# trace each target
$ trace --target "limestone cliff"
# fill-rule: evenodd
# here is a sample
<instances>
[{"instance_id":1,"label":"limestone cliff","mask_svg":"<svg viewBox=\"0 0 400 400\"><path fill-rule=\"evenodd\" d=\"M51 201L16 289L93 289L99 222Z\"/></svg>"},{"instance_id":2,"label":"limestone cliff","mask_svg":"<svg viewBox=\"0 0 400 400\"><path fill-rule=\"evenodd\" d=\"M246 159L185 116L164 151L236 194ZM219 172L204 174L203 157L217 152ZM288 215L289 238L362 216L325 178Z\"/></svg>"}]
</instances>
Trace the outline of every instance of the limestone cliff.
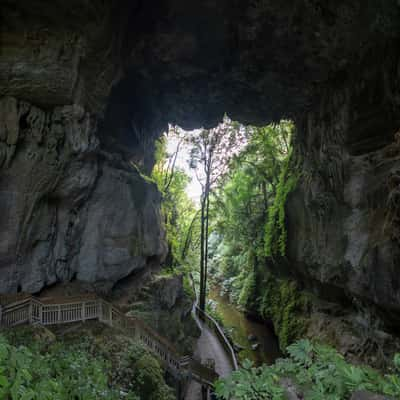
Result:
<instances>
[{"instance_id":1,"label":"limestone cliff","mask_svg":"<svg viewBox=\"0 0 400 400\"><path fill-rule=\"evenodd\" d=\"M263 124L285 117L297 121L295 150L303 171L301 182L288 204L289 262L288 272L325 297L350 304L361 302L395 329L400 315L400 283L398 273L398 145L395 135L400 127L399 105L400 87L400 8L397 0L292 0L284 2L276 0L159 0L154 2L97 0L49 1L3 0L0 7L0 104L0 207L0 245L1 291L35 290L59 280L80 279L109 284L165 255L158 211L159 196L130 166L132 161L147 174L152 167L154 140L170 121L186 128L215 125L225 113L244 123Z\"/></svg>"},{"instance_id":2,"label":"limestone cliff","mask_svg":"<svg viewBox=\"0 0 400 400\"><path fill-rule=\"evenodd\" d=\"M400 325L400 276L397 272L400 247L399 215L400 121L399 106L400 80L399 59L379 53L380 63L354 72L349 82L344 81L324 93L318 106L300 121L296 147L302 175L298 189L292 195L287 206L289 229L289 260L295 275L309 287L314 287L320 296L354 306L360 310L371 308L396 331Z\"/></svg>"},{"instance_id":3,"label":"limestone cliff","mask_svg":"<svg viewBox=\"0 0 400 400\"><path fill-rule=\"evenodd\" d=\"M160 196L154 184L148 183L135 168L114 156L100 150L90 115L77 105L56 107L50 111L45 111L28 103L5 96L0 102L1 127L0 160L2 168L0 178L0 201L3 211L0 218L0 257L1 271L0 292L20 291L35 292L56 282L74 279L95 283L102 288L110 288L115 282L137 270L145 267L149 260L162 259L165 253L164 233L161 226L160 209Z\"/></svg>"}]
</instances>

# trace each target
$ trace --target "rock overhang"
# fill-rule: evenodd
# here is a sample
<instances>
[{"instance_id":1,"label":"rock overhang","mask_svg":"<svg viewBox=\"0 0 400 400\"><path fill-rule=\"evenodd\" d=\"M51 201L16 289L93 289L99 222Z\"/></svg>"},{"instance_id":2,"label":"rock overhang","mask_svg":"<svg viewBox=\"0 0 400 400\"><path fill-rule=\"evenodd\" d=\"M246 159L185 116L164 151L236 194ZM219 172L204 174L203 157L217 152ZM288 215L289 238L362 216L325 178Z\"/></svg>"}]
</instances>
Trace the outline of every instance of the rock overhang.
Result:
<instances>
[{"instance_id":1,"label":"rock overhang","mask_svg":"<svg viewBox=\"0 0 400 400\"><path fill-rule=\"evenodd\" d=\"M136 121L137 129L153 132L170 121L186 128L215 125L225 112L244 123L262 124L285 117L297 117L317 104L322 89L328 85L339 84L348 79L371 58L386 56L384 49L397 42L399 33L399 8L395 0L383 3L376 0L349 2L343 1L294 0L283 3L275 0L261 1L206 1L160 0L156 2L133 1L105 2L93 0L85 2L76 0L70 3L36 0L28 3L21 1L3 1L2 58L0 93L17 97L45 107L78 102L99 116L107 115L106 108L113 108L113 101L125 113L121 118ZM108 112L113 124L122 116Z\"/></svg>"},{"instance_id":2,"label":"rock overhang","mask_svg":"<svg viewBox=\"0 0 400 400\"><path fill-rule=\"evenodd\" d=\"M71 2L36 0L30 2L3 0L1 8L0 96L9 96L37 107L50 116L56 108L74 105L82 109L90 121L91 133L100 139L99 151L107 154L105 166L101 160L100 170L119 163L118 159L130 158L149 171L153 163L153 141L170 122L188 129L215 126L225 113L242 123L261 125L284 118L294 119L298 127L296 149L303 159L302 168L312 176L312 194L306 185L301 185L302 206L293 207L305 216L303 221L290 216L290 237L304 238L304 246L289 250L293 265L302 266L313 279L321 279L334 254L342 271L340 282L326 282L373 301L380 295L383 303L395 306L398 291L395 287L384 290L393 282L397 282L391 265L399 245L388 245L389 239L379 236L377 243L387 250L376 251L372 240L376 235L363 228L363 237L368 234L368 250L361 268L345 270L344 256L349 249L336 253L316 230L321 212L329 220L328 209L343 212L343 222L337 217L334 227L324 220L324 230L336 236L341 248L350 235L346 222L347 215L367 215L366 210L385 209L387 189L379 187L381 195L360 214L343 200L345 183L351 180L353 157L360 157L389 143L399 122L399 66L400 8L396 1L294 0L284 2L276 0L193 0L125 1L75 0ZM63 270L66 251L77 251L68 240L86 241L82 234L89 225L84 222L84 215L64 212L65 225L57 235L62 253L56 260ZM24 274L43 277L37 272L53 268L53 260L44 261L37 257L42 266ZM94 184L86 196L91 196L101 189L100 174L94 172L90 177ZM376 166L368 161L364 174L376 180ZM41 203L42 220L48 228L52 224ZM42 242L46 241L46 227L42 226L39 237ZM374 273L381 274L382 285L373 282ZM384 183L387 172L384 167L378 178ZM156 249L145 256L162 255L163 250ZM131 193L127 192L125 206L131 207ZM370 271L361 278L359 272L363 267ZM154 236L162 241L162 232L154 231ZM352 274L352 280L347 285L343 278ZM93 246L89 246L92 255L99 256ZM11 258L10 254L3 257L5 264ZM22 184L17 175L11 181ZM372 225L369 220L363 222L362 227ZM148 217L153 221L159 217L155 214ZM68 227L71 220L77 228ZM149 196L153 199L155 195L150 189ZM108 207L99 200L104 210ZM322 209L313 210L315 204ZM123 251L116 250L115 257Z\"/></svg>"}]
</instances>

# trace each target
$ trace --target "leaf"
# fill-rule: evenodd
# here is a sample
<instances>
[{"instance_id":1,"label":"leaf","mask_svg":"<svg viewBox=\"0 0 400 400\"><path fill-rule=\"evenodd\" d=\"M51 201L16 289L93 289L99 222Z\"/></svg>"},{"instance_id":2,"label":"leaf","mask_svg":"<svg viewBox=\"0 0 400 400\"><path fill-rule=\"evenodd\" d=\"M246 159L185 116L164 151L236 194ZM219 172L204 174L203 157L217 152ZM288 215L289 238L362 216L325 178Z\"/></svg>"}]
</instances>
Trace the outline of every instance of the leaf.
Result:
<instances>
[{"instance_id":1,"label":"leaf","mask_svg":"<svg viewBox=\"0 0 400 400\"><path fill-rule=\"evenodd\" d=\"M0 375L0 387L5 388L3 387L7 387L9 386L9 382L7 378L8 377L6 377L2 375Z\"/></svg>"}]
</instances>

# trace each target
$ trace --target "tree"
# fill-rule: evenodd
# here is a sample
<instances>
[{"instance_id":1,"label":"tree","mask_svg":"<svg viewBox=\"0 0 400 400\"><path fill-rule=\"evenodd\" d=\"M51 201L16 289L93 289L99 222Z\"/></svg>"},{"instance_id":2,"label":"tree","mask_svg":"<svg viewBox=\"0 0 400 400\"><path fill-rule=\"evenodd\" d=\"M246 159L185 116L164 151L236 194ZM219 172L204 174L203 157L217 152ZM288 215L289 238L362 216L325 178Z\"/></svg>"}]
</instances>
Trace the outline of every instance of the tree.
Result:
<instances>
[{"instance_id":1,"label":"tree","mask_svg":"<svg viewBox=\"0 0 400 400\"><path fill-rule=\"evenodd\" d=\"M284 247L285 231L281 228L284 223L281 210L284 210L285 195L291 186L287 184L287 176L291 171L288 167L290 151L290 141L293 128L293 123L289 121L282 121L278 124L274 124L263 127L247 127L248 143L230 164L229 171L221 185L214 192L211 212L216 215L214 229L222 242L216 252L213 272L215 276L225 282L224 287L229 291L231 300L246 309L257 312L259 295L256 283L263 279L262 272L265 268L267 255L265 241L275 250L279 243Z\"/></svg>"},{"instance_id":2,"label":"tree","mask_svg":"<svg viewBox=\"0 0 400 400\"><path fill-rule=\"evenodd\" d=\"M177 166L177 162L183 143L182 134L178 127L170 126L168 133L159 139L156 144L156 163L152 173L152 177L163 197L162 210L167 237L169 252L166 264L171 267L184 264L192 243L192 234L196 227L196 217L198 214L195 206L193 202L188 196L185 191L190 179L186 172ZM167 149L167 139L173 142L172 149Z\"/></svg>"},{"instance_id":3,"label":"tree","mask_svg":"<svg viewBox=\"0 0 400 400\"><path fill-rule=\"evenodd\" d=\"M200 291L199 306L201 310L205 309L206 290L207 284L208 254L208 244L210 205L210 194L220 180L227 172L229 167L229 163L233 156L238 153L243 146L244 140L244 128L238 124L233 122L225 116L222 123L215 128L207 130L203 129L191 135L188 140L191 147L189 165L195 172L197 178L202 187L201 204L201 209L200 250Z\"/></svg>"}]
</instances>

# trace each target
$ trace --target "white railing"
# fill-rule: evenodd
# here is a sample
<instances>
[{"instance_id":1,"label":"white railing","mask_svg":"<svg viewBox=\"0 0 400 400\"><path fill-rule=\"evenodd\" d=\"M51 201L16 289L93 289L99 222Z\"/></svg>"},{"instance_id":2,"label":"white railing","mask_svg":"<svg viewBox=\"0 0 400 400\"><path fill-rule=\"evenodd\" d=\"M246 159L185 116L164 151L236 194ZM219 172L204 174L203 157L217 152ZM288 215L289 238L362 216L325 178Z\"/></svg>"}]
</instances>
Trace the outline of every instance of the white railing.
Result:
<instances>
[{"instance_id":1,"label":"white railing","mask_svg":"<svg viewBox=\"0 0 400 400\"><path fill-rule=\"evenodd\" d=\"M126 316L114 306L102 299L91 296L92 297L66 298L50 298L40 299L31 297L0 307L0 327L7 328L29 323L34 324L51 325L80 322L90 320L98 320L103 323L126 331L132 336L139 340L154 353L169 370L176 375L185 375L193 378L205 385L212 386L218 376L214 370L188 357L182 357L172 344L139 319Z\"/></svg>"}]
</instances>

